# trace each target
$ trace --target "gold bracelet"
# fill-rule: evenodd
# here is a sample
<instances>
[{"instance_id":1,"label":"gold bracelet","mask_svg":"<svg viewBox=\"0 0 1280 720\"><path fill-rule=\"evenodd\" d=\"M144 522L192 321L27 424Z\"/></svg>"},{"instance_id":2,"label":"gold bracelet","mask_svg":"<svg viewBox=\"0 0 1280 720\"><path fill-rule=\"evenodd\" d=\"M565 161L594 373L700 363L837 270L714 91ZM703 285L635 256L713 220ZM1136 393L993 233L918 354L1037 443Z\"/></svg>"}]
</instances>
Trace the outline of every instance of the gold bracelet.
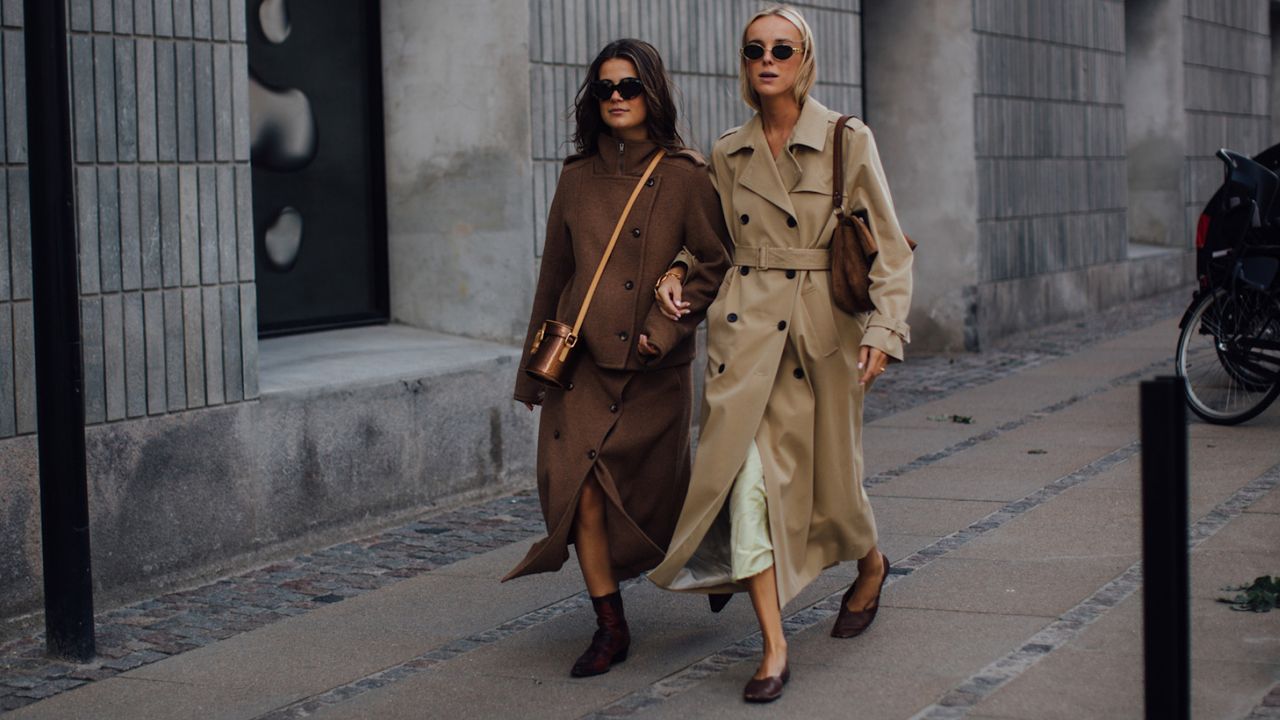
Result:
<instances>
[{"instance_id":1,"label":"gold bracelet","mask_svg":"<svg viewBox=\"0 0 1280 720\"><path fill-rule=\"evenodd\" d=\"M654 286L654 291L655 297L657 297L662 283L667 277L676 277L683 285L683 276L677 271L673 270L669 270L661 276L660 276Z\"/></svg>"}]
</instances>

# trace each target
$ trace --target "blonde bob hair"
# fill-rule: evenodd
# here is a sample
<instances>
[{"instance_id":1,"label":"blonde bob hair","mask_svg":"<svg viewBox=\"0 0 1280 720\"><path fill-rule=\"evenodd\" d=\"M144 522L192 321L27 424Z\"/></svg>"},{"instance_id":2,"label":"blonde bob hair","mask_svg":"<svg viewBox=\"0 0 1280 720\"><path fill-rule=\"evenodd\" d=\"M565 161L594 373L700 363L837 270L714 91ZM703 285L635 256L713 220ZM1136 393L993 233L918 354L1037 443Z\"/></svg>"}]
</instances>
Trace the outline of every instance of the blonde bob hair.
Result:
<instances>
[{"instance_id":1,"label":"blonde bob hair","mask_svg":"<svg viewBox=\"0 0 1280 720\"><path fill-rule=\"evenodd\" d=\"M791 23L801 34L800 65L793 90L797 103L802 106L816 81L817 73L815 54L815 42L813 32L801 13L792 6L784 4L772 4L754 14L745 25L742 34L741 46L745 46L748 40L747 33L751 25L760 18L771 16L781 17ZM756 112L761 111L761 103L759 95L751 86L747 59L739 54L740 66L739 70L740 92L745 103Z\"/></svg>"}]
</instances>

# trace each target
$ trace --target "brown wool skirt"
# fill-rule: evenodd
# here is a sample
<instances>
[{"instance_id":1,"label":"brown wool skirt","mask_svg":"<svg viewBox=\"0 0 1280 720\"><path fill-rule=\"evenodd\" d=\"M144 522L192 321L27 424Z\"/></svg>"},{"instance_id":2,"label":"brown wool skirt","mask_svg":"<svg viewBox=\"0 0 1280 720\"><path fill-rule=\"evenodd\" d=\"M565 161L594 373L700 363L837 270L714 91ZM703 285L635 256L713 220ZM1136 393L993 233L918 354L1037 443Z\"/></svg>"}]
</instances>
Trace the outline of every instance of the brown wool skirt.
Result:
<instances>
[{"instance_id":1,"label":"brown wool skirt","mask_svg":"<svg viewBox=\"0 0 1280 720\"><path fill-rule=\"evenodd\" d=\"M639 372L602 369L583 351L571 373L571 390L548 390L541 411L537 457L537 481L540 501L548 535L534 544L523 559L503 580L525 575L559 570L568 558L568 546L573 540L573 522L581 489L588 478L596 479L606 496L606 522L611 562L617 581L633 578L657 565L663 559L686 494L690 473L690 436L692 379L689 365Z\"/></svg>"}]
</instances>

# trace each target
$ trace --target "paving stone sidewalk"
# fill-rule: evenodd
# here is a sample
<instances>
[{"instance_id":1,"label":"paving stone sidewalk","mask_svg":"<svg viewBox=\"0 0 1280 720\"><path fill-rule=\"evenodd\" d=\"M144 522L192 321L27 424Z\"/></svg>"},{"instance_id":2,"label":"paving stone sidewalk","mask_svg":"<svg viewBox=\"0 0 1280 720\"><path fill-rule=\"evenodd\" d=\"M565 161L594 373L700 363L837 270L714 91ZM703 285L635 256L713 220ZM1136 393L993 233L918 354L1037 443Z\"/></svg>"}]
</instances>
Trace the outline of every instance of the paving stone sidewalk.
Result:
<instances>
[{"instance_id":1,"label":"paving stone sidewalk","mask_svg":"<svg viewBox=\"0 0 1280 720\"><path fill-rule=\"evenodd\" d=\"M100 613L97 617L98 660L88 665L72 665L45 658L43 634L35 634L0 645L0 713L293 616L413 577L539 534L543 528L535 492L527 490L507 496L425 516L402 526L275 563L191 589L182 590ZM1006 339L986 353L912 358L885 374L867 401L866 420L872 421L964 389L979 386L1080 349L1178 315L1189 301L1189 291L1181 290L1110 310L1085 320L1054 325ZM1177 338L1169 337L1170 357Z\"/></svg>"}]
</instances>

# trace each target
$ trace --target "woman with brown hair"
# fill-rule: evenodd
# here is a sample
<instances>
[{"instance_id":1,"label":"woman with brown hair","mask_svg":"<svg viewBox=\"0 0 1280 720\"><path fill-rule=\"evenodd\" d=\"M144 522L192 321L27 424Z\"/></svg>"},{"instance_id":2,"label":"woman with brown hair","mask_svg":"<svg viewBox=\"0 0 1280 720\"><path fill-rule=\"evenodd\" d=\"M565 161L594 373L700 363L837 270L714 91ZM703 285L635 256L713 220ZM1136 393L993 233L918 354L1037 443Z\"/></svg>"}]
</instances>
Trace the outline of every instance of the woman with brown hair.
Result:
<instances>
[{"instance_id":1,"label":"woman with brown hair","mask_svg":"<svg viewBox=\"0 0 1280 720\"><path fill-rule=\"evenodd\" d=\"M763 661L743 691L746 701L765 702L779 698L789 674L780 610L825 568L842 561L858 560L858 578L845 594L832 636L853 637L866 630L875 616L890 563L878 549L874 517L862 484L861 425L863 395L891 359L901 361L912 285L912 253L899 226L871 131L857 119L837 128L839 116L808 95L816 76L813 33L798 10L780 4L759 12L748 23L742 37L740 72L743 99L757 113L749 122L722 135L714 148L710 167L735 244L734 263L708 313L708 355L702 430L688 494L665 561L648 576L669 589L710 593L715 611L735 592L748 591L764 636ZM876 310L851 316L833 306L829 247L836 224L833 202L834 137L843 132L844 213L864 211L880 250L871 268L870 294ZM660 290L668 318L678 318L681 288L666 282Z\"/></svg>"},{"instance_id":2,"label":"woman with brown hair","mask_svg":"<svg viewBox=\"0 0 1280 720\"><path fill-rule=\"evenodd\" d=\"M597 675L626 658L630 640L618 584L651 568L662 560L686 491L690 469L693 333L728 266L727 231L705 161L681 141L668 74L656 49L641 40L625 39L609 43L593 61L575 99L576 154L566 160L549 213L540 273L534 299L522 368L528 363L534 339L544 319L572 323L584 301L619 218L633 192L638 192L616 246L601 274L582 327L573 367L562 390L543 386L522 372L516 382L515 399L530 407L541 404L537 460L537 485L548 533L504 579L558 570L568 557L567 544L574 544L599 626L589 646L572 667L573 676ZM654 287L663 278L682 286L684 320L667 319L656 306ZM684 264L672 265L676 257L690 257L691 271ZM641 184L646 169L659 158L651 176Z\"/></svg>"}]
</instances>

